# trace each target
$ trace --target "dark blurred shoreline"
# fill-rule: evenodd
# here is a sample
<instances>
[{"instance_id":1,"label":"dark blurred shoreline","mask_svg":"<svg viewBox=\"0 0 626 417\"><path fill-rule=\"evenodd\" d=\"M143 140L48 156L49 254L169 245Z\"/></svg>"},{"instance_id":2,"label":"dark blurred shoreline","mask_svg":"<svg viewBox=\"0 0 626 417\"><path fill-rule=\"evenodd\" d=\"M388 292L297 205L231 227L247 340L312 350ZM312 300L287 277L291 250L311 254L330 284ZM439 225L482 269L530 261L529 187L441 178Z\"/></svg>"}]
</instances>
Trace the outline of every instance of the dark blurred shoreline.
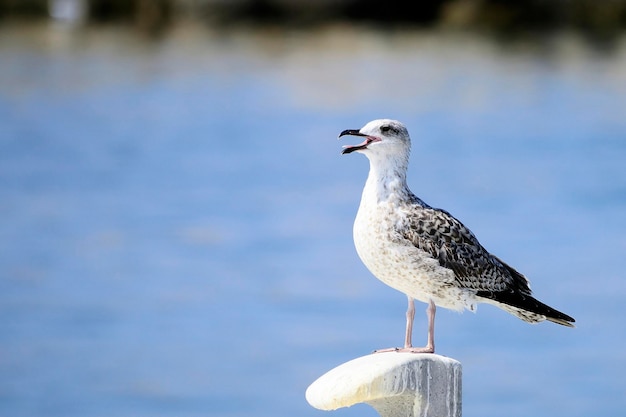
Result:
<instances>
[{"instance_id":1,"label":"dark blurred shoreline","mask_svg":"<svg viewBox=\"0 0 626 417\"><path fill-rule=\"evenodd\" d=\"M332 21L342 21L380 25L450 28L456 29L487 30L502 33L516 33L530 31L563 30L576 30L592 36L609 38L623 31L626 26L626 0L597 1L593 0L558 0L553 1L537 0L516 1L508 0L435 0L417 4L410 2L395 0L388 0L383 3L373 0L0 0L0 24L13 18L26 19L51 19L76 24L111 22L129 22L148 33L157 35L165 32L176 20L193 18L217 27L239 23L268 24L301 27L308 27Z\"/></svg>"}]
</instances>

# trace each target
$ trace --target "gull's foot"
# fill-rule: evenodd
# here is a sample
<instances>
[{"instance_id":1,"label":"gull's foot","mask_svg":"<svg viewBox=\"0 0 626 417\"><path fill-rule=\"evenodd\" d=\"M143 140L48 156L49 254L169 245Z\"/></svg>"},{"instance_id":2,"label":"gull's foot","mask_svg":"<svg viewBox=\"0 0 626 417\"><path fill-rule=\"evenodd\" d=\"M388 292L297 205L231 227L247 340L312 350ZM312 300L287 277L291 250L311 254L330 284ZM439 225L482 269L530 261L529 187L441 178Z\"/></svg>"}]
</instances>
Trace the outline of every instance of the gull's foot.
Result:
<instances>
[{"instance_id":1,"label":"gull's foot","mask_svg":"<svg viewBox=\"0 0 626 417\"><path fill-rule=\"evenodd\" d=\"M413 347L409 346L410 347L397 348L399 347L393 348L379 349L372 352L374 353L397 352L402 353L400 352L413 353L434 353L434 346L417 347Z\"/></svg>"}]
</instances>

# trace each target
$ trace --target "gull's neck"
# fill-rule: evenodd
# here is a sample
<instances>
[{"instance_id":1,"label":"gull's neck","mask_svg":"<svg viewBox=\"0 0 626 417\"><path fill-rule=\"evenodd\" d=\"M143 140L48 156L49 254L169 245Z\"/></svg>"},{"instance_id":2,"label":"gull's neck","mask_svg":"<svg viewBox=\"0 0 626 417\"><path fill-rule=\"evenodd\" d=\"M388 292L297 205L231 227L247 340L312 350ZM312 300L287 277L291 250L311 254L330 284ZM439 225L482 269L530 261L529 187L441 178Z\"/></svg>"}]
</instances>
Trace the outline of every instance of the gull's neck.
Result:
<instances>
[{"instance_id":1,"label":"gull's neck","mask_svg":"<svg viewBox=\"0 0 626 417\"><path fill-rule=\"evenodd\" d=\"M410 200L411 192L408 187L406 178L408 163L408 153L407 155L395 156L385 155L381 156L375 155L367 155L370 162L370 168L368 176L363 192L361 204L379 204L385 202L390 202L395 203Z\"/></svg>"}]
</instances>

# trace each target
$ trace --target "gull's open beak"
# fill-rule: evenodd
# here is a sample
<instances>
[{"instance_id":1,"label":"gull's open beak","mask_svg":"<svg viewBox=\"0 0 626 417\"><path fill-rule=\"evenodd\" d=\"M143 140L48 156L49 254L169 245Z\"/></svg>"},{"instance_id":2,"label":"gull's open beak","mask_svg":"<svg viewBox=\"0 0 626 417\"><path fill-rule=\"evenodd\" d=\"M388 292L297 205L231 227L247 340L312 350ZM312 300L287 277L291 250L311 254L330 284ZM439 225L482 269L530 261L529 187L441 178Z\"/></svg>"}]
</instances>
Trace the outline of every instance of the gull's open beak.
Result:
<instances>
[{"instance_id":1,"label":"gull's open beak","mask_svg":"<svg viewBox=\"0 0 626 417\"><path fill-rule=\"evenodd\" d=\"M358 130L354 129L348 129L341 132L338 137L340 138L343 136L349 135L352 136L367 136L363 134Z\"/></svg>"},{"instance_id":2,"label":"gull's open beak","mask_svg":"<svg viewBox=\"0 0 626 417\"><path fill-rule=\"evenodd\" d=\"M366 137L365 141L357 145L344 145L343 147L342 154L348 154L359 150L366 149L369 144L376 141L380 141L380 139L375 137L366 135L362 133L358 130L353 129L349 129L341 132L338 137L340 138L345 135Z\"/></svg>"}]
</instances>

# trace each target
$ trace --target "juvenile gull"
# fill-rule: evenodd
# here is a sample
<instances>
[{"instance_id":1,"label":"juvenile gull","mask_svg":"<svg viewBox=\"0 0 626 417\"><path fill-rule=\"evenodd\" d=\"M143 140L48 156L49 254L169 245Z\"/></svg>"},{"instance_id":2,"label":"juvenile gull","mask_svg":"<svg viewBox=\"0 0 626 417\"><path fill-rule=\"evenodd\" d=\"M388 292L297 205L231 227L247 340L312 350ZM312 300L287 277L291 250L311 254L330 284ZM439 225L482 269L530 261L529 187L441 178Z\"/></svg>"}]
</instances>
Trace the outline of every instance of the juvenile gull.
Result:
<instances>
[{"instance_id":1,"label":"juvenile gull","mask_svg":"<svg viewBox=\"0 0 626 417\"><path fill-rule=\"evenodd\" d=\"M381 281L407 295L408 303L406 330L404 347L380 350L376 352L393 350L434 353L434 323L436 306L459 311L466 309L474 311L478 303L490 303L531 324L547 320L572 328L575 319L533 299L527 278L486 250L468 228L446 211L430 207L409 190L406 179L411 144L407 128L396 120L383 119L371 121L359 130L344 130L338 137L347 135L365 137L361 144L343 147L342 155L357 152L364 154L369 160L370 168L353 228L354 243L359 256L368 269ZM428 329L427 345L421 349L413 347L411 341L414 312L414 299L427 303Z\"/></svg>"}]
</instances>

